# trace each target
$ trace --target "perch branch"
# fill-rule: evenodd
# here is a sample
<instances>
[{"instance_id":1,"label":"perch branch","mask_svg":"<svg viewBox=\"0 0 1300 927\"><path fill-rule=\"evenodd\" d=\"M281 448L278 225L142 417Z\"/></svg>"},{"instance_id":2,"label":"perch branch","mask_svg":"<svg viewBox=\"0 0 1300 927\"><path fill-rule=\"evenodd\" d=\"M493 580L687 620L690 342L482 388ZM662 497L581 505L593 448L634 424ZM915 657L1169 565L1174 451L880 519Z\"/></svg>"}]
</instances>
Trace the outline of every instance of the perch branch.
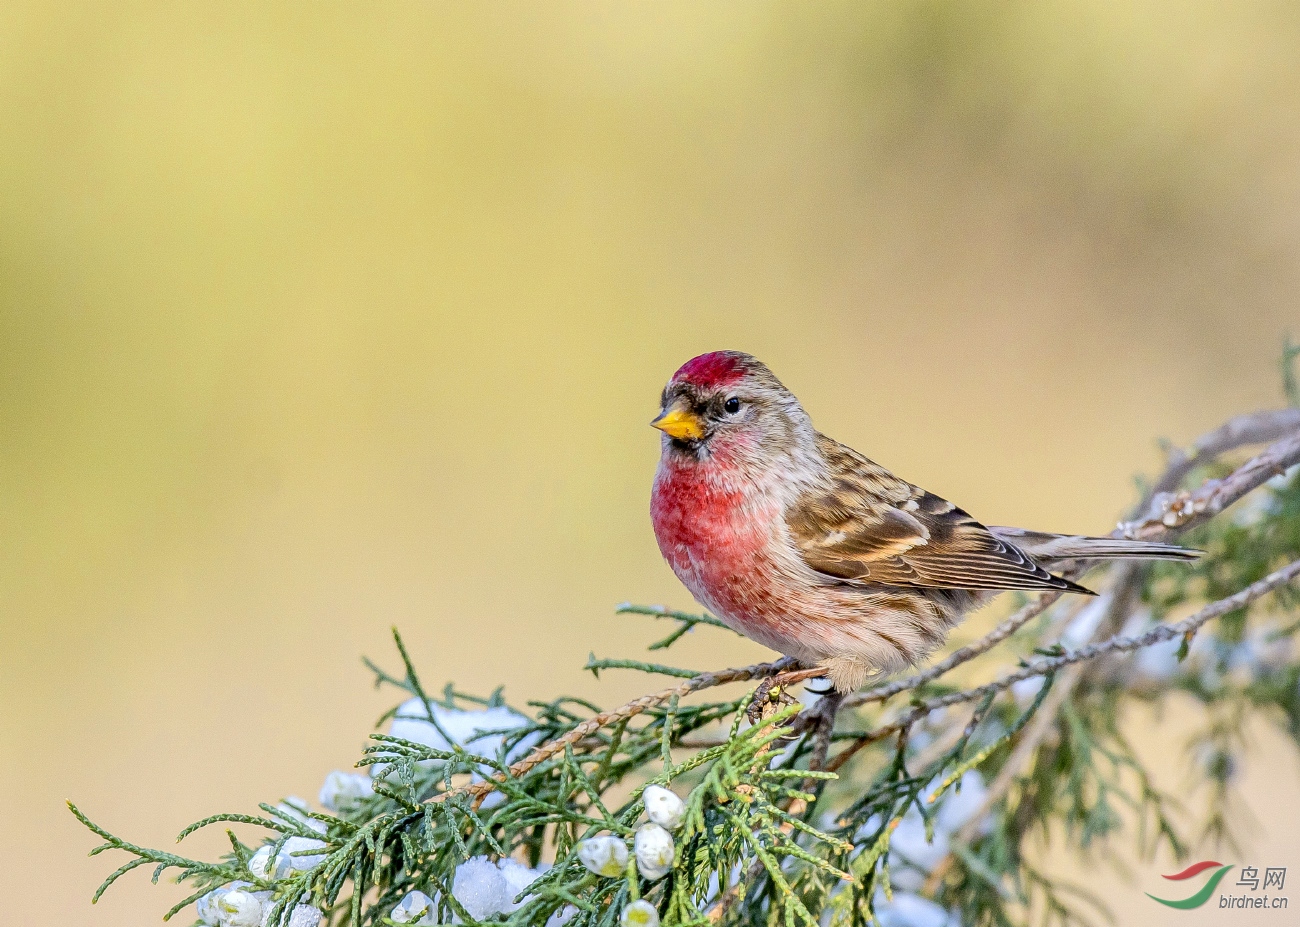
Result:
<instances>
[{"instance_id":1,"label":"perch branch","mask_svg":"<svg viewBox=\"0 0 1300 927\"><path fill-rule=\"evenodd\" d=\"M1213 516L1262 483L1300 461L1300 433L1280 439L1222 480L1210 480L1192 493L1154 497L1151 504L1155 513L1142 521L1121 524L1112 535L1135 539L1154 540ZM643 696L582 722L558 738L540 746L508 769L482 782L451 789L428 800L435 803L463 795L479 802L508 777L517 777L608 724L628 719L664 701L725 683L769 677L799 668L796 660L785 658L773 662L700 674L679 685ZM929 669L844 699L838 707L851 707L882 700L925 684L994 647L1043 612L1062 595L1058 592L1048 592L1026 605L980 640L957 650ZM901 729L934 708L969 700L1072 663L1119 649L1112 640L1080 649L1062 657L1030 664L1028 668L999 681L917 706L891 728L872 733L870 739ZM1259 437L1292 427L1292 409L1281 412L1236 418L1198 441L1193 457L1202 460L1245 443L1258 443ZM1185 476L1186 464L1177 461L1170 470L1183 469L1177 478ZM1150 633L1155 634L1175 626L1165 626ZM1108 649L1092 653L1093 648L1104 646ZM1238 595L1260 586L1258 582ZM665 610L656 613L676 618ZM1171 480L1167 473L1161 483Z\"/></svg>"},{"instance_id":2,"label":"perch branch","mask_svg":"<svg viewBox=\"0 0 1300 927\"><path fill-rule=\"evenodd\" d=\"M1152 495L1152 513L1144 520L1120 524L1111 537L1157 541L1215 515L1274 476L1300 461L1300 432L1281 439L1221 480L1209 480L1194 492L1173 496L1167 492ZM920 687L996 646L1050 607L1063 593L1046 592L1013 614L981 639L958 649L928 669L848 697L841 707L851 707L886 700L899 693ZM1260 443L1279 431L1300 430L1300 410L1289 409L1235 418L1196 442L1196 464L1173 463L1158 485L1177 485L1195 465L1245 444ZM1138 573L1129 569L1124 575L1126 586L1135 580Z\"/></svg>"},{"instance_id":3,"label":"perch branch","mask_svg":"<svg viewBox=\"0 0 1300 927\"><path fill-rule=\"evenodd\" d=\"M1187 452L1177 449L1171 451L1166 471L1154 485L1140 510L1144 510L1157 495L1174 492L1191 471L1216 459L1224 454L1243 447L1274 442L1300 432L1300 409L1286 408L1236 416L1219 427L1195 440Z\"/></svg>"},{"instance_id":4,"label":"perch branch","mask_svg":"<svg viewBox=\"0 0 1300 927\"><path fill-rule=\"evenodd\" d=\"M478 802L509 778L516 778L525 774L536 766L605 726L632 718L650 708L675 697L679 698L704 689L728 683L769 677L798 668L799 662L787 657L771 662L699 674L676 686L637 698L617 708L600 713L578 724L560 737L542 744L522 759L510 766L508 773L499 773L483 781L443 792L428 799L427 803L439 803L455 797L468 797Z\"/></svg>"},{"instance_id":5,"label":"perch branch","mask_svg":"<svg viewBox=\"0 0 1300 927\"><path fill-rule=\"evenodd\" d=\"M1046 675L1072 665L1113 653L1129 652L1194 633L1208 621L1240 608L1300 576L1300 559L1277 570L1233 595L1209 604L1183 621L1162 625L1142 635L1131 637L1117 635L1101 642L1082 647L1057 656L1033 661L1022 668L990 683L931 699L912 708L896 721L878 728L858 739L841 753L858 750L863 745L909 727L936 709L977 700L987 695L1005 690L1017 682ZM828 768L839 768L838 755Z\"/></svg>"},{"instance_id":6,"label":"perch branch","mask_svg":"<svg viewBox=\"0 0 1300 927\"><path fill-rule=\"evenodd\" d=\"M1276 442L1222 479L1210 479L1193 492L1161 493L1152 499L1146 516L1138 520L1120 524L1117 530L1119 536L1129 539L1144 540L1158 539L1172 529L1182 530L1207 520L1271 478L1284 474L1290 467L1300 463L1300 434L1294 434Z\"/></svg>"}]
</instances>

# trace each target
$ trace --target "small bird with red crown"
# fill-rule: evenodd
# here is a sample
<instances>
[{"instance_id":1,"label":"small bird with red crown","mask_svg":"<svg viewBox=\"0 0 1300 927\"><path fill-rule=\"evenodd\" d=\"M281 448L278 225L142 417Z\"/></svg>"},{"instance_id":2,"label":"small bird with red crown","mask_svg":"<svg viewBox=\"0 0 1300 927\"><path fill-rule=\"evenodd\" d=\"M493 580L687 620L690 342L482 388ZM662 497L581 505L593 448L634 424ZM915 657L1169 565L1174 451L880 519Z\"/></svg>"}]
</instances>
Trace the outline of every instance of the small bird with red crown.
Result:
<instances>
[{"instance_id":1,"label":"small bird with red crown","mask_svg":"<svg viewBox=\"0 0 1300 927\"><path fill-rule=\"evenodd\" d=\"M675 373L663 391L661 412L651 424L664 434L651 500L652 523L661 552L677 576L700 603L737 632L812 667L821 667L840 693L856 690L871 673L899 671L931 653L966 613L1002 590L1054 590L1090 594L1089 590L1051 572L1066 562L1119 558L1193 560L1200 552L1165 544L1047 533L984 525L953 504L907 482L852 449L816 431L798 399L757 359L741 352L719 351L693 358Z\"/></svg>"}]
</instances>

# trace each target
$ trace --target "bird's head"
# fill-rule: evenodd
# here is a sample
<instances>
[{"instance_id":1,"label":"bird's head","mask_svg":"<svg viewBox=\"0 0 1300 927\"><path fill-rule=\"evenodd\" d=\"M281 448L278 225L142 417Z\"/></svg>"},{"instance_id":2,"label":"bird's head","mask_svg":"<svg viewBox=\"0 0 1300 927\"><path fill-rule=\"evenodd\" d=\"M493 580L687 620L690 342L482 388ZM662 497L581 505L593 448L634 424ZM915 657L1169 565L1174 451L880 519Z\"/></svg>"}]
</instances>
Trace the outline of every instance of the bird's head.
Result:
<instances>
[{"instance_id":1,"label":"bird's head","mask_svg":"<svg viewBox=\"0 0 1300 927\"><path fill-rule=\"evenodd\" d=\"M798 401L762 362L750 355L735 351L719 351L697 356L680 367L663 390L660 414L650 423L665 434L664 452L690 455L698 459L723 453L740 458L758 459L792 449L803 437L812 435L811 423Z\"/></svg>"}]
</instances>

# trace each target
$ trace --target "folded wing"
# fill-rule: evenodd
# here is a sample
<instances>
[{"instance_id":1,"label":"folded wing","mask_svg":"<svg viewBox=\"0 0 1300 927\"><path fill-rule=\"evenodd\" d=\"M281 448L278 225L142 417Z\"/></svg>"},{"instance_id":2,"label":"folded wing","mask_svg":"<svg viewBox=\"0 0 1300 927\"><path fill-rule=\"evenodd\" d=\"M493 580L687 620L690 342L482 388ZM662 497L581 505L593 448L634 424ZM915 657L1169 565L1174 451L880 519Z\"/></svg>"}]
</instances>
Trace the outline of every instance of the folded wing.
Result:
<instances>
[{"instance_id":1,"label":"folded wing","mask_svg":"<svg viewBox=\"0 0 1300 927\"><path fill-rule=\"evenodd\" d=\"M795 544L808 566L824 575L849 582L919 588L940 588L974 590L1053 589L1089 593L1085 588L1048 572L1015 545L996 535L960 508L899 478L853 450L819 434L818 445L834 476L827 486L806 491L787 512L787 524Z\"/></svg>"}]
</instances>

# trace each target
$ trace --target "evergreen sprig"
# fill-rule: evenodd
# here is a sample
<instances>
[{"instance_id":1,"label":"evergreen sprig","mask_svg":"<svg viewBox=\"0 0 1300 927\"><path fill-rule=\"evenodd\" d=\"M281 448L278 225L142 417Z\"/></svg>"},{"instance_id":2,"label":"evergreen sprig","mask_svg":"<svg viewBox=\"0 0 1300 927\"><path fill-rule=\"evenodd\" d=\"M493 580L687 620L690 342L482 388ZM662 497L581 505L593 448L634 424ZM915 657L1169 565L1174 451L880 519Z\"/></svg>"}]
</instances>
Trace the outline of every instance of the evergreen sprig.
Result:
<instances>
[{"instance_id":1,"label":"evergreen sprig","mask_svg":"<svg viewBox=\"0 0 1300 927\"><path fill-rule=\"evenodd\" d=\"M1208 552L1197 566L1156 564L1115 569L1101 580L1106 617L1089 646L1061 646L1075 613L1050 596L1028 604L1006 625L926 671L841 703L835 696L794 701L784 680L793 660L709 673L631 659L588 659L588 671L622 670L675 678L675 685L610 711L572 696L512 706L501 687L486 695L426 688L396 630L393 635L401 668L394 673L366 660L378 686L390 686L429 728L420 739L376 732L356 765L370 774L371 791L325 814L286 804L262 804L260 814L215 814L182 830L180 839L214 823L253 830L257 838L229 835L230 851L216 861L200 861L137 845L110 834L73 805L72 813L103 841L91 854L119 849L129 858L100 885L92 900L132 869L152 865L154 881L169 871L192 890L164 919L232 882L264 895L263 921L289 926L301 910L319 910L328 925L393 925L399 901L423 891L436 923L611 927L638 904L651 906L664 925L866 925L902 891L947 910L962 924L1083 923L1105 913L1105 905L1081 888L1047 876L1025 858L1031 840L1058 832L1082 855L1132 831L1143 854L1164 846L1181 858L1197 840L1233 838L1224 811L1245 746L1240 735L1247 714L1263 716L1300 746L1300 658L1293 647L1300 593L1290 583L1300 560L1300 473L1243 483L1261 456L1242 464L1245 439L1172 462L1180 481L1200 487L1170 504L1228 485L1249 495L1224 515L1189 515L1183 540ZM1211 795L1199 822L1159 786L1123 732L1130 708L1177 692L1201 702L1206 722L1190 744L1196 779ZM635 859L617 873L591 871L581 854L593 837L633 845L651 784L685 796L672 869L661 879L644 878ZM476 918L458 880L479 856L537 867L534 880L497 912ZM984 656L1032 653L991 684L964 686L939 677ZM666 650L697 626L723 627L716 617L622 604L618 612L668 619L677 627L649 649ZM480 711L505 711L512 720L459 739L449 720ZM249 861L260 852L318 864L257 877ZM719 698L716 687L768 677L777 685ZM914 858L927 837L942 851L938 860ZM1165 639L1165 627L1188 628L1178 652ZM1192 625L1169 623L1209 602ZM395 706L376 725L399 717Z\"/></svg>"}]
</instances>

